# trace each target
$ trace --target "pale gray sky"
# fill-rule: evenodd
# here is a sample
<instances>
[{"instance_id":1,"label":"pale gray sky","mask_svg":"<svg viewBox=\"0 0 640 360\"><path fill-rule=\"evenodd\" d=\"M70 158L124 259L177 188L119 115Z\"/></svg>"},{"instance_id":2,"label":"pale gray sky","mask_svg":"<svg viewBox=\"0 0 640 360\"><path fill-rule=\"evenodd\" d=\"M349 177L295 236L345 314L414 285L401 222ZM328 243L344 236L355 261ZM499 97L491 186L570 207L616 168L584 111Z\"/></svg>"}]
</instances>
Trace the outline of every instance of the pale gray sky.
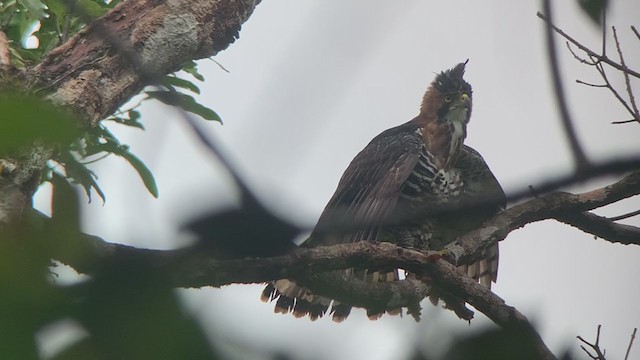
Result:
<instances>
[{"instance_id":1,"label":"pale gray sky","mask_svg":"<svg viewBox=\"0 0 640 360\"><path fill-rule=\"evenodd\" d=\"M474 87L474 109L466 143L480 151L507 191L565 173L572 162L559 123L548 72L542 23L536 16L539 2L506 1L391 2L385 1L264 1L242 29L239 40L215 59L231 71L227 74L209 59L199 62L206 79L199 99L221 115L226 124L200 123L223 147L259 195L280 213L306 224L313 224L334 190L340 176L353 156L381 131L407 121L417 114L420 98L435 74L469 58L466 78ZM494 291L537 324L546 343L556 352L568 346L579 349L575 336L594 338L597 324L603 324L602 342L611 358L623 358L632 328L640 327L639 288L640 248L614 245L550 220L514 232L501 244L500 275ZM111 241L155 248L175 248L178 225L197 211L233 201L228 179L192 137L175 111L157 104L144 106L143 119L147 132L111 127L155 171L161 195L157 200L148 195L133 170L119 158L107 159L95 167L108 200L103 207L98 199L86 208L85 230ZM490 322L479 312L469 327L452 313L424 303L423 320L417 324L411 318L387 317L372 323L360 309L339 326L326 318L316 322L273 314L273 305L259 302L260 285L184 291L184 300L210 333L275 350L290 351L305 359L393 359L414 341L437 351L455 336L484 328ZM575 85L574 78L598 82L595 71L576 62L559 40L563 75L578 133L589 156L595 159L637 152L640 126L608 124L628 117L607 91ZM610 24L618 26L629 65L640 68L640 45L629 30L640 12L637 0L615 1L609 15ZM595 50L600 47L599 31L578 12L573 1L554 2L557 25ZM597 213L615 215L639 208L637 196ZM613 181L608 179L580 187L584 191ZM633 359L640 359L640 347L636 345ZM638 217L627 222L640 226Z\"/></svg>"}]
</instances>

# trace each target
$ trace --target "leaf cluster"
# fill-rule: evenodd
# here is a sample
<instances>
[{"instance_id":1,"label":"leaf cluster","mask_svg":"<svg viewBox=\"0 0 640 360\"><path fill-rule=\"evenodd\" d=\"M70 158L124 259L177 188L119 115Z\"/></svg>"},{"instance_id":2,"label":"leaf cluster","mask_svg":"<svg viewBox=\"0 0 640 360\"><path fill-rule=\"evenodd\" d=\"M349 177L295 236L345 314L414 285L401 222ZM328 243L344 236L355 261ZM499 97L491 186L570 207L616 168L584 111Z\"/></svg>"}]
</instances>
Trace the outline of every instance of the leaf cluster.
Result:
<instances>
[{"instance_id":1,"label":"leaf cluster","mask_svg":"<svg viewBox=\"0 0 640 360\"><path fill-rule=\"evenodd\" d=\"M9 38L13 65L20 68L39 63L50 50L64 42L75 33L84 28L87 24L79 14L79 10L93 18L97 18L102 15L118 4L121 0L115 0L108 2L97 0L49 0L45 2L38 0L9 0L0 2L0 28ZM37 41L37 46L25 46L30 37Z\"/></svg>"},{"instance_id":2,"label":"leaf cluster","mask_svg":"<svg viewBox=\"0 0 640 360\"><path fill-rule=\"evenodd\" d=\"M99 264L98 273L83 282L70 285L61 284L51 272L51 259L59 252L71 253L75 258L83 259L85 249L77 241L79 230L79 201L75 191L63 177L53 174L52 179L54 186L52 224L37 223L37 218L27 218L23 224L7 229L0 233L0 288L4 289L0 301L0 354L7 359L36 359L42 357L42 351L34 335L49 327L64 323L80 328L83 334L49 359L212 359L218 357L195 319L185 313L173 288L166 280L166 274L154 271L144 264L124 259L116 264Z\"/></svg>"},{"instance_id":3,"label":"leaf cluster","mask_svg":"<svg viewBox=\"0 0 640 360\"><path fill-rule=\"evenodd\" d=\"M44 181L51 181L54 172L64 177L71 183L82 186L90 201L92 190L105 202L106 196L98 184L98 176L87 166L110 155L116 155L127 161L139 175L150 194L157 198L158 189L152 173L142 160L130 151L129 146L121 143L103 122L80 133L72 126L59 125L58 117L68 117L33 98L17 99L10 95L0 100L7 103L2 108L9 109L1 126L7 136L0 146L0 154L10 154L21 146L27 146L34 140L45 140L56 145L58 150L43 175ZM50 50L64 42L87 25L86 19L99 17L118 4L120 0L107 2L100 0L50 0L45 2L38 0L12 0L0 3L0 28L9 38L12 65L21 69L38 64ZM143 100L154 99L176 106L209 120L222 121L216 112L200 103L192 96L186 93L200 94L200 89L192 81L171 74L164 77L161 90L145 90ZM140 102L127 109L121 109L106 119L111 122L144 130L139 109ZM189 61L183 67L184 72L199 81L205 81L195 62ZM37 39L37 46L26 46L29 37Z\"/></svg>"}]
</instances>

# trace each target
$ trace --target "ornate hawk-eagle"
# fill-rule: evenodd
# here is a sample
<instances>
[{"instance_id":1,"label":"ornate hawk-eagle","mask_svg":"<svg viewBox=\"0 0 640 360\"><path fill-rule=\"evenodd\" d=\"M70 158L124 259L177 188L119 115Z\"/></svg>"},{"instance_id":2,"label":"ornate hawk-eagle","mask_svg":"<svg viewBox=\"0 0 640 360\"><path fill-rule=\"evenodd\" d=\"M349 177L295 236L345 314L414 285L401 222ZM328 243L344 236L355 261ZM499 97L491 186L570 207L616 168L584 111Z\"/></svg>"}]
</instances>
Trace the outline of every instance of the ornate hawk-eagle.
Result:
<instances>
[{"instance_id":1,"label":"ornate hawk-eagle","mask_svg":"<svg viewBox=\"0 0 640 360\"><path fill-rule=\"evenodd\" d=\"M459 236L477 227L504 207L504 192L480 154L464 144L472 107L472 88L463 78L466 62L438 74L424 95L418 116L408 122L385 131L374 138L352 161L344 173L333 196L328 203L310 237L302 246L307 247L364 241L379 242L384 241L419 250L439 250ZM282 279L268 284L262 295L263 301L276 300L275 312L292 313L297 317L308 316L313 320L323 316L330 309L335 321L342 321L350 314L351 306L319 296L290 280ZM496 280L498 267L498 244L496 243L476 262L459 268L488 288ZM398 279L398 270L387 272L349 269L346 274L368 281L393 281ZM339 219L346 219L359 226L350 232L330 233L326 231ZM464 209L466 204L484 201L497 205ZM461 207L461 211L437 214L438 209L452 206ZM369 310L368 315L374 319L382 313ZM394 222L388 219L407 219Z\"/></svg>"}]
</instances>

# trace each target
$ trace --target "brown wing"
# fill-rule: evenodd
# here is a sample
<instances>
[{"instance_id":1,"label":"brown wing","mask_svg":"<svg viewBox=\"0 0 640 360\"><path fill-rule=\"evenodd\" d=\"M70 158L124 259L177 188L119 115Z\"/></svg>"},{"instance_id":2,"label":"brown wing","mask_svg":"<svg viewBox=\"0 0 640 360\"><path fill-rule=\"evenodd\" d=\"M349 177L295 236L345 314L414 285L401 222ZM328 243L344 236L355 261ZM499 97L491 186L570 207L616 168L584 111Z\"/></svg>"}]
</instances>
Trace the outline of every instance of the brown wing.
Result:
<instances>
[{"instance_id":1,"label":"brown wing","mask_svg":"<svg viewBox=\"0 0 640 360\"><path fill-rule=\"evenodd\" d=\"M422 144L421 136L416 131L419 126L411 121L397 127L386 130L371 141L352 161L341 178L336 191L325 208L310 238L303 246L330 245L364 240L375 241L378 234L380 222L393 211L399 198L402 185L412 172L418 160ZM334 230L349 228L350 231L337 232Z\"/></svg>"},{"instance_id":2,"label":"brown wing","mask_svg":"<svg viewBox=\"0 0 640 360\"><path fill-rule=\"evenodd\" d=\"M491 204L481 209L475 209L472 214L465 216L466 223L461 222L456 226L465 232L478 227L485 221L506 208L506 196L501 186L480 154L470 147L464 146L456 167L460 168L465 182L464 201L469 201L473 204L486 201ZM462 266L461 270L491 289L491 282L497 282L499 258L499 244L495 243L487 249L483 257L476 262Z\"/></svg>"}]
</instances>

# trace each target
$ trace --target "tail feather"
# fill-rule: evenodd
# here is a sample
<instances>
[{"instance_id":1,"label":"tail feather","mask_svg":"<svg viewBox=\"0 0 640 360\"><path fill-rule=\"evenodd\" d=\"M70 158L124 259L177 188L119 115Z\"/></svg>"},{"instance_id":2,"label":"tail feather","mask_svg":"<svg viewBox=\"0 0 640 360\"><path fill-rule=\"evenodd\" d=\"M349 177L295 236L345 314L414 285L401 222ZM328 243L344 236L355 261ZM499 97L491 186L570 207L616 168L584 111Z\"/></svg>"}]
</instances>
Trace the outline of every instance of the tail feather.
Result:
<instances>
[{"instance_id":1,"label":"tail feather","mask_svg":"<svg viewBox=\"0 0 640 360\"><path fill-rule=\"evenodd\" d=\"M282 279L267 284L261 295L261 301L266 302L277 300L273 312L285 314L291 313L298 318L308 316L312 321L322 317L328 312L334 321L339 323L345 320L350 314L352 307L348 304L341 303L328 298L316 295L306 288L299 286L291 280ZM484 257L476 262L458 267L459 271L466 274L490 290L492 282L496 282L497 278L499 255L498 245L497 243L488 248ZM386 271L371 271L356 269L345 270L345 275L369 282L389 282L399 280L398 270ZM385 312L391 315L402 315L402 309L367 309L367 316L373 320L379 319ZM430 293L429 299L434 305L438 305L439 295ZM419 311L408 312L415 317L419 315ZM407 278L411 278L414 274L407 274Z\"/></svg>"},{"instance_id":2,"label":"tail feather","mask_svg":"<svg viewBox=\"0 0 640 360\"><path fill-rule=\"evenodd\" d=\"M277 301L273 312L285 314L291 313L298 318L308 316L312 321L322 317L328 312L332 315L332 319L337 322L343 322L349 315L352 308L350 305L338 302L331 299L313 294L310 290L298 285L293 281L285 279L281 279L267 284L261 295L261 300L264 302ZM344 274L369 282L386 282L398 280L399 278L398 270L387 272L372 271L352 269L347 269ZM367 315L373 319L379 319L385 312L385 311L373 310L368 310ZM387 311L391 315L398 315L402 313L401 309L391 309Z\"/></svg>"},{"instance_id":3,"label":"tail feather","mask_svg":"<svg viewBox=\"0 0 640 360\"><path fill-rule=\"evenodd\" d=\"M498 243L497 243L488 248L485 257L471 264L463 265L458 267L459 271L466 274L487 288L491 289L492 282L496 282L497 280L499 257L499 252Z\"/></svg>"},{"instance_id":4,"label":"tail feather","mask_svg":"<svg viewBox=\"0 0 640 360\"><path fill-rule=\"evenodd\" d=\"M331 308L332 320L338 323L340 323L346 319L349 315L351 311L352 307L349 305L340 303L336 301L335 300Z\"/></svg>"}]
</instances>

